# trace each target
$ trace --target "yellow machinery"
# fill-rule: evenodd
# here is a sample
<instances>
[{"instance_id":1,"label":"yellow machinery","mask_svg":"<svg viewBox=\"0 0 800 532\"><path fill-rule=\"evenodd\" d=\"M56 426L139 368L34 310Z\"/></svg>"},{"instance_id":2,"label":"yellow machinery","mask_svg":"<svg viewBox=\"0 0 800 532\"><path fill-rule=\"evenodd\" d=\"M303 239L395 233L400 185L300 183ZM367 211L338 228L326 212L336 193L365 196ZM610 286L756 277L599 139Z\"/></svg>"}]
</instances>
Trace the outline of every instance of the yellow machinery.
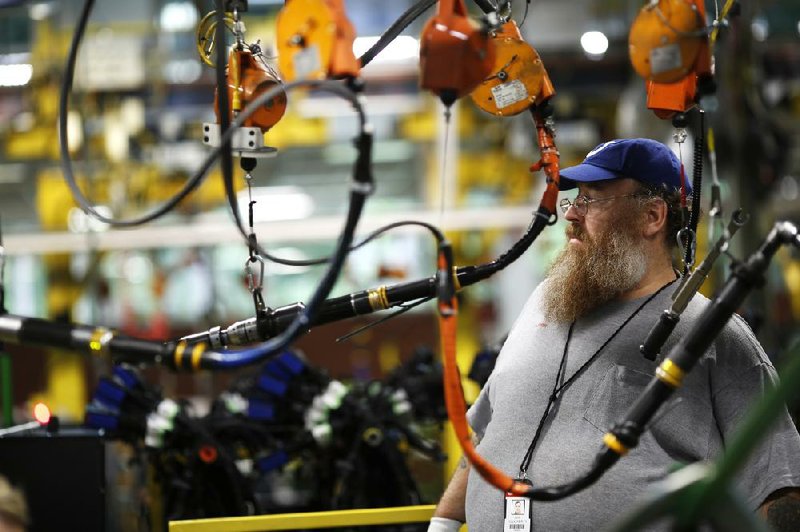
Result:
<instances>
[{"instance_id":1,"label":"yellow machinery","mask_svg":"<svg viewBox=\"0 0 800 532\"><path fill-rule=\"evenodd\" d=\"M169 532L245 532L334 528L345 526L385 525L428 522L433 515L434 505L422 505L405 507L364 509L320 512L298 513L243 517L174 521L169 523Z\"/></svg>"}]
</instances>

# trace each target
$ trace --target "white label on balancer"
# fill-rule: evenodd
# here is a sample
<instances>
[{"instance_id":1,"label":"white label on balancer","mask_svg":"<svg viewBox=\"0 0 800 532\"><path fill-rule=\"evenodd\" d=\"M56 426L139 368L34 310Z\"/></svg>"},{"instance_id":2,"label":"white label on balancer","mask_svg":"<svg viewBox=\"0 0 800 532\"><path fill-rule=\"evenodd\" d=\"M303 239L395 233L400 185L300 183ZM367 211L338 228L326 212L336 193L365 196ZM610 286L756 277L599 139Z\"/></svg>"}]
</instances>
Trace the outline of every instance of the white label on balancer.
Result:
<instances>
[{"instance_id":1,"label":"white label on balancer","mask_svg":"<svg viewBox=\"0 0 800 532\"><path fill-rule=\"evenodd\" d=\"M524 84L518 80L515 80L495 86L491 89L497 109L502 109L528 98L528 93Z\"/></svg>"},{"instance_id":2,"label":"white label on balancer","mask_svg":"<svg viewBox=\"0 0 800 532\"><path fill-rule=\"evenodd\" d=\"M682 64L680 46L676 43L665 46L652 49L649 54L652 74L656 75L680 68Z\"/></svg>"}]
</instances>

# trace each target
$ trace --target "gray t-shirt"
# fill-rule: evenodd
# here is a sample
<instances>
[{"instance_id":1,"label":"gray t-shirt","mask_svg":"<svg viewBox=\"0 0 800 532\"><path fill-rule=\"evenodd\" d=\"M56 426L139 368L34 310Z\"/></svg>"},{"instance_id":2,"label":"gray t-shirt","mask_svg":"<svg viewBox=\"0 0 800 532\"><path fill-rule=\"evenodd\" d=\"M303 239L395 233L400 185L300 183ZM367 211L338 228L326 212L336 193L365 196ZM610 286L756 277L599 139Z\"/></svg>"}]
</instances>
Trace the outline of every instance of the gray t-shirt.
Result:
<instances>
[{"instance_id":1,"label":"gray t-shirt","mask_svg":"<svg viewBox=\"0 0 800 532\"><path fill-rule=\"evenodd\" d=\"M745 322L735 315L667 404L662 407L634 450L625 456L594 485L562 501L532 503L532 529L540 531L602 530L637 505L651 484L663 478L677 462L685 463L713 459L724 447L748 406L777 378L775 370ZM625 414L654 374L657 363L645 359L637 349L661 313L671 305L669 287L647 304L613 339L600 354L562 393L549 417L533 455L528 476L537 487L561 485L579 478L588 471L602 445L602 435ZM482 439L476 450L508 475L515 477L548 401L565 345L569 324L547 323L540 309L541 284L528 300L501 351L495 369L468 414L470 425ZM787 412L772 428L770 434L737 478L737 488L754 510L776 488L800 485L800 437ZM567 353L565 379L569 378L647 298L607 304L576 321ZM469 476L466 503L467 524L471 532L498 531L503 529L503 495L472 470ZM666 353L689 328L709 302L699 294L692 300L661 353Z\"/></svg>"}]
</instances>

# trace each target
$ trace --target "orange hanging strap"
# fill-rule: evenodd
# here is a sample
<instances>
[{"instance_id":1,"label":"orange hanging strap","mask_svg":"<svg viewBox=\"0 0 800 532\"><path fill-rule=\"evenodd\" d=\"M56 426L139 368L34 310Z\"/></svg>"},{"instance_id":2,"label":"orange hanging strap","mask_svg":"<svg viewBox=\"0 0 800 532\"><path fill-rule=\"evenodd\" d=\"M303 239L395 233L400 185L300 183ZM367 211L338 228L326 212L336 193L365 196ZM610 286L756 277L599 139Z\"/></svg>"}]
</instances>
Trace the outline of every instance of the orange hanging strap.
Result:
<instances>
[{"instance_id":1,"label":"orange hanging strap","mask_svg":"<svg viewBox=\"0 0 800 532\"><path fill-rule=\"evenodd\" d=\"M553 125L542 114L539 108L531 108L537 131L537 140L540 151L540 160L529 167L531 172L541 170L545 172L547 185L539 206L546 209L551 213L556 213L556 204L559 191L560 171L560 155L554 141Z\"/></svg>"},{"instance_id":2,"label":"orange hanging strap","mask_svg":"<svg viewBox=\"0 0 800 532\"><path fill-rule=\"evenodd\" d=\"M475 469L486 481L500 490L519 496L524 496L530 493L532 489L530 485L517 481L494 466L479 454L472 443L466 415L467 408L456 358L457 316L458 308L454 290L448 290L446 296L440 292L438 311L443 364L445 401L449 419L453 426L457 439L466 457ZM543 104L529 107L534 119L537 131L537 140L540 150L540 160L531 166L530 171L544 170L546 177L546 188L541 200L539 210L546 210L552 214L556 212L557 197L559 192L560 168L560 156L554 141L554 130L552 122L549 118L549 106L547 101L555 92L545 72L542 94ZM440 275L448 275L452 270L452 266L447 259L446 253L439 253L438 264Z\"/></svg>"},{"instance_id":3,"label":"orange hanging strap","mask_svg":"<svg viewBox=\"0 0 800 532\"><path fill-rule=\"evenodd\" d=\"M507 491L520 496L531 490L529 485L516 481L498 469L477 453L472 443L466 416L466 404L461 383L461 377L456 360L457 315L458 306L454 291L452 295L444 301L439 300L439 317L441 344L443 363L445 400L448 416L453 426L459 443L466 457L478 473L488 482L502 491ZM441 253L439 259L439 272L452 272L444 257Z\"/></svg>"}]
</instances>

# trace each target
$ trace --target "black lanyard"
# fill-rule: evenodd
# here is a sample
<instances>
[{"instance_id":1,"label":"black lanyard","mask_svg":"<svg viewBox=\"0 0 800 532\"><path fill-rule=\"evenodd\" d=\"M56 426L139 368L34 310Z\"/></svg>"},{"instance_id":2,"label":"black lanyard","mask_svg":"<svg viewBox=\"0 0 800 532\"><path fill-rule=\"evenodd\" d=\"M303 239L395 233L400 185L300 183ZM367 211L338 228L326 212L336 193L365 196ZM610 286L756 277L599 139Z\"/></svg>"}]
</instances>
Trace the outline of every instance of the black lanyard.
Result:
<instances>
[{"instance_id":1,"label":"black lanyard","mask_svg":"<svg viewBox=\"0 0 800 532\"><path fill-rule=\"evenodd\" d=\"M633 312L609 337L594 353L590 358L576 370L570 378L560 384L566 369L566 361L569 345L575 324L574 320L570 325L562 356L555 379L554 386L543 414L538 424L536 431L520 465L519 478L523 479L527 478L527 471L531 462L534 450L539 440L543 428L554 406L560 397L561 392L573 382L600 354L604 349L631 320L651 301L660 293L676 281L673 280L663 286L644 301Z\"/></svg>"}]
</instances>

